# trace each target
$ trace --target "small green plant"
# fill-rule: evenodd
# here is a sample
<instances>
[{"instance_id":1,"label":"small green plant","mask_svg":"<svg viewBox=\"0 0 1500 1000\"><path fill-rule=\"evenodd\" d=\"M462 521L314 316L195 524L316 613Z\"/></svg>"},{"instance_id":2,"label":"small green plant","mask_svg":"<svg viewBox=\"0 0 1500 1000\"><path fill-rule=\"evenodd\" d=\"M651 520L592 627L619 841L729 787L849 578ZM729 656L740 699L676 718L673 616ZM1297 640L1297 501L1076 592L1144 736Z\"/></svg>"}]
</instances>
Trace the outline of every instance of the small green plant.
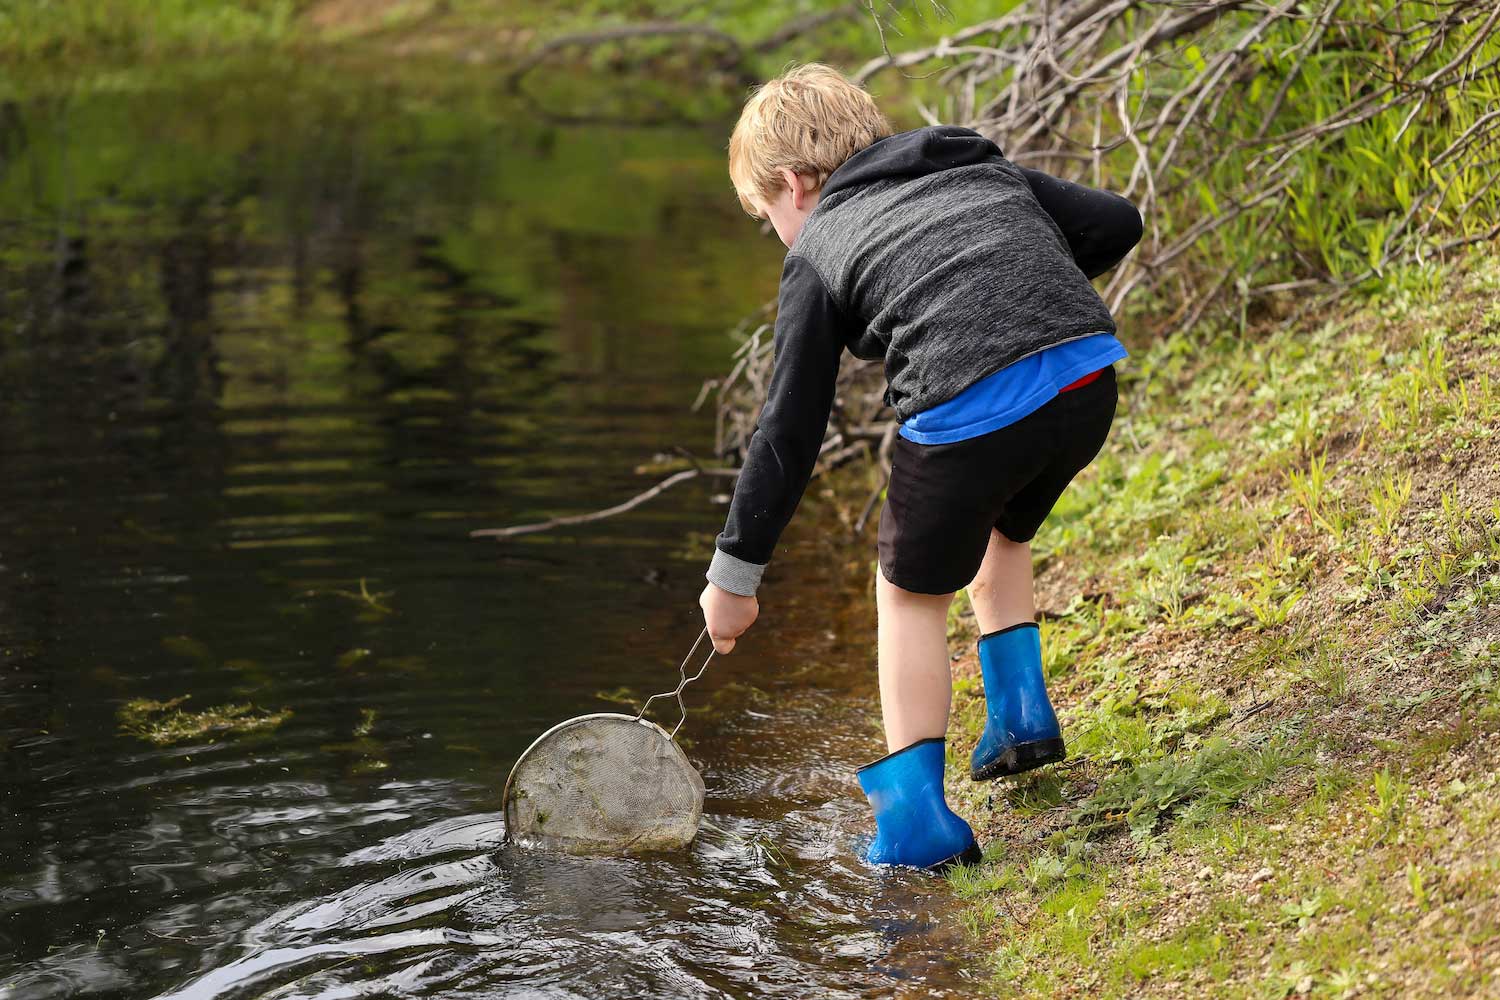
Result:
<instances>
[{"instance_id":1,"label":"small green plant","mask_svg":"<svg viewBox=\"0 0 1500 1000\"><path fill-rule=\"evenodd\" d=\"M1428 892L1426 888L1424 877L1420 868L1413 861L1408 861L1406 867L1407 884L1416 905L1422 910L1426 910L1428 906Z\"/></svg>"},{"instance_id":2,"label":"small green plant","mask_svg":"<svg viewBox=\"0 0 1500 1000\"><path fill-rule=\"evenodd\" d=\"M1306 660L1303 676L1318 688L1331 703L1339 703L1347 698L1350 686L1348 662L1346 656L1333 641L1325 639L1318 642L1309 654Z\"/></svg>"},{"instance_id":3,"label":"small green plant","mask_svg":"<svg viewBox=\"0 0 1500 1000\"><path fill-rule=\"evenodd\" d=\"M1330 974L1327 981L1330 994L1335 997L1344 998L1355 996L1362 989L1361 976L1358 968L1350 966L1337 969Z\"/></svg>"},{"instance_id":4,"label":"small green plant","mask_svg":"<svg viewBox=\"0 0 1500 1000\"><path fill-rule=\"evenodd\" d=\"M1388 539L1392 536L1401 513L1410 498L1413 483L1411 472L1406 472L1399 476L1389 473L1384 475L1379 486L1371 495L1370 499L1374 512L1375 529L1381 538Z\"/></svg>"},{"instance_id":5,"label":"small green plant","mask_svg":"<svg viewBox=\"0 0 1500 1000\"><path fill-rule=\"evenodd\" d=\"M1289 586L1277 578L1263 571L1254 573L1249 576L1251 592L1246 602L1246 606L1263 630L1286 623L1291 612L1306 593L1303 589Z\"/></svg>"},{"instance_id":6,"label":"small green plant","mask_svg":"<svg viewBox=\"0 0 1500 1000\"><path fill-rule=\"evenodd\" d=\"M1428 565L1424 556L1424 561L1419 564L1414 578L1399 578L1394 581L1394 594L1386 601L1384 608L1388 621L1393 625L1401 625L1412 619L1435 598L1436 593L1427 583L1429 574Z\"/></svg>"},{"instance_id":7,"label":"small green plant","mask_svg":"<svg viewBox=\"0 0 1500 1000\"><path fill-rule=\"evenodd\" d=\"M1402 416L1394 405L1386 399L1382 399L1375 405L1375 413L1377 422L1383 431L1392 436L1396 436L1402 425Z\"/></svg>"},{"instance_id":8,"label":"small green plant","mask_svg":"<svg viewBox=\"0 0 1500 1000\"><path fill-rule=\"evenodd\" d=\"M1204 741L1194 752L1161 758L1108 776L1093 795L1079 806L1073 822L1090 830L1125 824L1138 843L1151 839L1162 819L1174 811L1192 805L1192 819L1199 822L1241 801L1249 793L1261 787L1300 758L1298 752L1275 737L1257 745L1238 745L1221 736L1213 736Z\"/></svg>"},{"instance_id":9,"label":"small green plant","mask_svg":"<svg viewBox=\"0 0 1500 1000\"><path fill-rule=\"evenodd\" d=\"M968 906L959 915L960 924L971 937L978 938L983 936L987 930L1001 918L1001 910L996 900L992 898L970 899Z\"/></svg>"},{"instance_id":10,"label":"small green plant","mask_svg":"<svg viewBox=\"0 0 1500 1000\"><path fill-rule=\"evenodd\" d=\"M1007 798L1013 808L1023 814L1037 814L1062 805L1067 801L1062 780L1055 773L1045 772L1014 784L1008 793Z\"/></svg>"},{"instance_id":11,"label":"small green plant","mask_svg":"<svg viewBox=\"0 0 1500 1000\"><path fill-rule=\"evenodd\" d=\"M1374 774L1372 780L1373 801L1365 809L1373 816L1379 825L1387 831L1395 827L1402 820L1409 787L1399 776L1395 775L1387 768L1383 768Z\"/></svg>"},{"instance_id":12,"label":"small green plant","mask_svg":"<svg viewBox=\"0 0 1500 1000\"><path fill-rule=\"evenodd\" d=\"M1424 415L1424 408L1422 396L1422 382L1417 375L1412 374L1400 383L1399 394L1400 401L1404 404L1405 412L1404 416L1408 424L1413 427L1420 426Z\"/></svg>"},{"instance_id":13,"label":"small green plant","mask_svg":"<svg viewBox=\"0 0 1500 1000\"><path fill-rule=\"evenodd\" d=\"M1293 469L1287 475L1288 487L1306 514L1310 523L1319 527L1329 534L1336 545L1342 545L1349 522L1348 514L1341 505L1337 496L1332 490L1328 476L1326 454L1312 457L1305 473Z\"/></svg>"},{"instance_id":14,"label":"small green plant","mask_svg":"<svg viewBox=\"0 0 1500 1000\"><path fill-rule=\"evenodd\" d=\"M1324 900L1321 893L1316 893L1312 896L1284 903L1280 907L1284 922L1295 925L1299 928L1306 928L1324 908Z\"/></svg>"},{"instance_id":15,"label":"small green plant","mask_svg":"<svg viewBox=\"0 0 1500 1000\"><path fill-rule=\"evenodd\" d=\"M1285 629L1264 630L1251 642L1245 644L1242 654L1235 664L1234 675L1239 680L1270 675L1305 656L1311 643L1309 624L1303 621L1289 623Z\"/></svg>"},{"instance_id":16,"label":"small green plant","mask_svg":"<svg viewBox=\"0 0 1500 1000\"><path fill-rule=\"evenodd\" d=\"M1326 454L1312 457L1306 472L1295 470L1290 471L1287 476L1288 484L1292 492L1312 521L1317 521L1327 498Z\"/></svg>"},{"instance_id":17,"label":"small green plant","mask_svg":"<svg viewBox=\"0 0 1500 1000\"><path fill-rule=\"evenodd\" d=\"M1027 865L1023 873L1023 877L1027 885L1035 892L1045 892L1067 877L1067 866L1065 860L1057 854L1050 851L1045 851L1034 856Z\"/></svg>"},{"instance_id":18,"label":"small green plant","mask_svg":"<svg viewBox=\"0 0 1500 1000\"><path fill-rule=\"evenodd\" d=\"M1157 543L1137 561L1145 575L1136 592L1136 608L1143 617L1148 618L1158 613L1168 622L1175 622L1181 618L1189 595L1193 569L1197 562L1196 557L1188 554L1182 541L1178 539L1158 538Z\"/></svg>"},{"instance_id":19,"label":"small green plant","mask_svg":"<svg viewBox=\"0 0 1500 1000\"><path fill-rule=\"evenodd\" d=\"M1315 800L1325 806L1329 805L1357 780L1353 772L1347 767L1335 764L1317 769L1314 776Z\"/></svg>"},{"instance_id":20,"label":"small green plant","mask_svg":"<svg viewBox=\"0 0 1500 1000\"><path fill-rule=\"evenodd\" d=\"M1470 515L1457 500L1456 489L1450 488L1443 490L1440 496L1440 519L1448 549L1454 553L1462 552L1465 547L1465 530Z\"/></svg>"},{"instance_id":21,"label":"small green plant","mask_svg":"<svg viewBox=\"0 0 1500 1000\"><path fill-rule=\"evenodd\" d=\"M1474 416L1477 408L1475 399L1471 393L1468 380L1459 380L1456 391L1458 413L1467 419Z\"/></svg>"},{"instance_id":22,"label":"small green plant","mask_svg":"<svg viewBox=\"0 0 1500 1000\"><path fill-rule=\"evenodd\" d=\"M1296 562L1295 546L1290 533L1285 530L1275 530L1266 540L1265 558L1257 566L1265 572L1274 572L1279 569L1294 566Z\"/></svg>"},{"instance_id":23,"label":"small green plant","mask_svg":"<svg viewBox=\"0 0 1500 1000\"><path fill-rule=\"evenodd\" d=\"M1452 585L1458 568L1458 559L1453 553L1441 553L1434 562L1429 557L1424 556L1419 567L1419 580L1429 579L1439 588L1446 589Z\"/></svg>"},{"instance_id":24,"label":"small green plant","mask_svg":"<svg viewBox=\"0 0 1500 1000\"><path fill-rule=\"evenodd\" d=\"M1449 391L1448 382L1448 366L1445 347L1441 333L1432 333L1425 338L1419 349L1420 353L1417 371L1423 386L1439 396L1447 396Z\"/></svg>"},{"instance_id":25,"label":"small green plant","mask_svg":"<svg viewBox=\"0 0 1500 1000\"><path fill-rule=\"evenodd\" d=\"M1234 816L1223 828L1221 838L1222 845L1226 853L1232 858L1243 854L1249 849L1252 839L1251 833L1242 817Z\"/></svg>"},{"instance_id":26,"label":"small green plant","mask_svg":"<svg viewBox=\"0 0 1500 1000\"><path fill-rule=\"evenodd\" d=\"M1377 575L1383 567L1375 548L1375 543L1372 537L1366 536L1360 538L1356 543L1351 554L1353 566L1364 573L1367 582Z\"/></svg>"}]
</instances>

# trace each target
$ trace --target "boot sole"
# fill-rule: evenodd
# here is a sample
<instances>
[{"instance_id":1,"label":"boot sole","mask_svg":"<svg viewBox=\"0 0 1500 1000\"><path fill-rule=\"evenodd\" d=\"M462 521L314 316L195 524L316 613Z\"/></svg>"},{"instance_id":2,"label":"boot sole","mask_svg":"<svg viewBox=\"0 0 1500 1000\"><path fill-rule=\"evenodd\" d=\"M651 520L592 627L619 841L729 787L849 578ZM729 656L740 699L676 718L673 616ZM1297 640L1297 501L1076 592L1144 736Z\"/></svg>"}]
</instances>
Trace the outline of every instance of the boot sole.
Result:
<instances>
[{"instance_id":1,"label":"boot sole","mask_svg":"<svg viewBox=\"0 0 1500 1000\"><path fill-rule=\"evenodd\" d=\"M983 856L982 851L976 841L972 843L962 852L927 868L926 870L935 874L943 875L957 865L976 865L981 861Z\"/></svg>"},{"instance_id":2,"label":"boot sole","mask_svg":"<svg viewBox=\"0 0 1500 1000\"><path fill-rule=\"evenodd\" d=\"M984 767L976 770L971 767L971 779L975 781L986 781L1001 777L1013 776L1048 764L1063 761L1067 755L1062 737L1017 744L1001 753L996 759Z\"/></svg>"}]
</instances>

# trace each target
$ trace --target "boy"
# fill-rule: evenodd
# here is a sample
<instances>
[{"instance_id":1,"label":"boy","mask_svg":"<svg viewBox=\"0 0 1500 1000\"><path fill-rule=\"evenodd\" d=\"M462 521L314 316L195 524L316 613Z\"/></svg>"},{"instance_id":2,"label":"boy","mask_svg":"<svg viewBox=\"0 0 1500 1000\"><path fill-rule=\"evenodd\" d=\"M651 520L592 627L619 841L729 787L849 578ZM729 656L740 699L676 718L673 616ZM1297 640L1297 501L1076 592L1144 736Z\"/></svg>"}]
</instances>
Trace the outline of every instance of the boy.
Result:
<instances>
[{"instance_id":1,"label":"boy","mask_svg":"<svg viewBox=\"0 0 1500 1000\"><path fill-rule=\"evenodd\" d=\"M878 827L866 860L939 870L982 855L968 824L948 809L943 794L944 747L951 693L945 614L955 592L966 586L983 635L978 645L989 720L970 763L975 781L1015 774L1064 758L1064 744L1043 684L1029 542L1069 481L1102 449L1118 400L1112 363L1127 356L1109 312L1089 281L1118 263L1142 236L1142 218L1127 200L1011 164L995 144L969 129L939 125L894 135L869 95L831 68L815 64L798 67L758 89L747 102L729 143L730 175L746 212L769 220L788 249L780 284L773 373L700 601L715 649L726 654L757 616L760 577L810 478L828 422L841 353L884 361L887 401L901 423L879 529L877 589L879 685L888 755L858 770Z\"/></svg>"}]
</instances>

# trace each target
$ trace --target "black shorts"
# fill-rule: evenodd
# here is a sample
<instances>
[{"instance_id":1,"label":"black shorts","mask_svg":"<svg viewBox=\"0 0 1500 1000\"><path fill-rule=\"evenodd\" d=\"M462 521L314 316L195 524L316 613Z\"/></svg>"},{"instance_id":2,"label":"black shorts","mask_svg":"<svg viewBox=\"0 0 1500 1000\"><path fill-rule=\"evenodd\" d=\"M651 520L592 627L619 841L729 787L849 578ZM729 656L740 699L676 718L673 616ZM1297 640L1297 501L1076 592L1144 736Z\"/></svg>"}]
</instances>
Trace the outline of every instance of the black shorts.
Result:
<instances>
[{"instance_id":1,"label":"black shorts","mask_svg":"<svg viewBox=\"0 0 1500 1000\"><path fill-rule=\"evenodd\" d=\"M1116 409L1118 390L1113 365L1088 384L1063 392L1018 421L978 437L947 444L920 445L897 435L892 460L892 470L878 533L879 564L886 579L906 591L928 594L949 594L970 584L984 559L992 527L1014 542L1030 542L1070 481L1093 460L1105 442Z\"/></svg>"}]
</instances>

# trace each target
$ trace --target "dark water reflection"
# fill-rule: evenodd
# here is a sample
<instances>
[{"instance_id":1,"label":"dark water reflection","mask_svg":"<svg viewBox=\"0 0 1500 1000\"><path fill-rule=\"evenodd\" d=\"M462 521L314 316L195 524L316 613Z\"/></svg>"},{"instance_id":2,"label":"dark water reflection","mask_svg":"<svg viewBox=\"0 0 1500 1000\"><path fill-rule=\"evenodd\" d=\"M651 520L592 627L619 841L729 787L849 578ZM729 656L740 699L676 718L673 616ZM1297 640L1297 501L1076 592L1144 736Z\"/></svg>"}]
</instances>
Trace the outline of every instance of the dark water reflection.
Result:
<instances>
[{"instance_id":1,"label":"dark water reflection","mask_svg":"<svg viewBox=\"0 0 1500 1000\"><path fill-rule=\"evenodd\" d=\"M694 600L721 511L694 485L620 520L498 547L466 538L469 529L604 505L642 486L632 467L666 443L706 450L712 426L687 405L730 348L722 329L773 291L779 254L740 217L722 177L723 128L557 128L531 122L475 87L429 91L252 73L137 89L11 102L0 119L0 458L0 997L842 996L967 993L945 893L928 879L874 876L854 859L867 819L851 770L876 749L865 571L849 572L814 524L801 526L773 579L759 634L692 689L689 754L705 773L710 826L689 853L643 859L565 859L500 847L499 787L512 760L539 731L563 718L666 687L698 627ZM190 710L243 702L293 714L273 732L202 736L162 749L119 731L124 702L187 696Z\"/></svg>"}]
</instances>

